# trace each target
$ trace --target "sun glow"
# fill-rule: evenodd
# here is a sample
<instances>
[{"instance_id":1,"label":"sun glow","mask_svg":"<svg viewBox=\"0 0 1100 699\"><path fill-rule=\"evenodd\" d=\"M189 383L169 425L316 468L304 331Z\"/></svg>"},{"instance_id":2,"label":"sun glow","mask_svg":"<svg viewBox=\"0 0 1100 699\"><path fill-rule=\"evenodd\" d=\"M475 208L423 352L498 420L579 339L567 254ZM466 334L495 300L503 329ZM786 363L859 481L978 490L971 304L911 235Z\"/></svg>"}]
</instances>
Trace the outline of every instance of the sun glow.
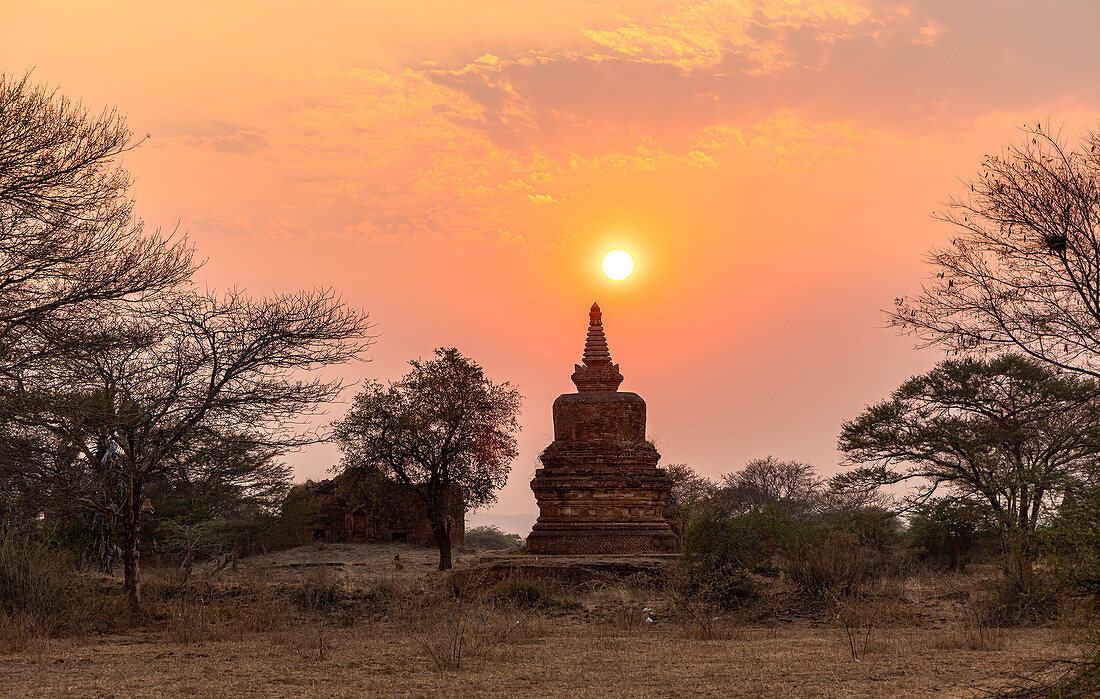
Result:
<instances>
[{"instance_id":1,"label":"sun glow","mask_svg":"<svg viewBox=\"0 0 1100 699\"><path fill-rule=\"evenodd\" d=\"M626 252L622 250L614 250L607 253L604 257L602 263L602 267L603 271L607 277L615 281L620 281L624 280L632 273L634 266L632 257Z\"/></svg>"}]
</instances>

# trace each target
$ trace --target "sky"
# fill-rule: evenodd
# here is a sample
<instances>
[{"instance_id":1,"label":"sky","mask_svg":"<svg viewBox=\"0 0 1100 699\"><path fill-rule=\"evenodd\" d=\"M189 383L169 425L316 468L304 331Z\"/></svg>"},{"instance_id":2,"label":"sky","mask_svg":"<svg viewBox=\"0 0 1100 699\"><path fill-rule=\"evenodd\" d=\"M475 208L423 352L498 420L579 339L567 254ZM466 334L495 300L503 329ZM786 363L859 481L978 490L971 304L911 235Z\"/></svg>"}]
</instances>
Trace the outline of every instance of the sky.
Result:
<instances>
[{"instance_id":1,"label":"sky","mask_svg":"<svg viewBox=\"0 0 1100 699\"><path fill-rule=\"evenodd\" d=\"M1100 124L1099 4L1094 0L865 2L857 0L422 1L109 2L0 0L0 72L31 76L93 109L118 108L143 144L125 157L138 212L149 227L185 233L207 261L196 280L214 290L235 286L256 295L330 285L377 323L368 361L338 368L347 382L395 379L436 347L453 346L482 365L491 379L516 384L524 397L519 457L492 513L531 516L538 511L529 486L541 450L552 440L551 405L581 358L590 304L600 302L611 353L625 378L620 390L640 393L649 405L649 434L668 463L682 462L714 478L767 455L809 462L826 476L844 469L835 444L842 423L942 357L884 326L893 298L915 292L931 273L926 254L951 240L952 230L932 217L950 197L962 195L984 156L1021 140L1024 123L1054 124L1069 142ZM326 477L340 452L325 444L288 456L299 480ZM611 282L599 270L602 254L617 247L633 254L636 271L624 282Z\"/></svg>"}]
</instances>

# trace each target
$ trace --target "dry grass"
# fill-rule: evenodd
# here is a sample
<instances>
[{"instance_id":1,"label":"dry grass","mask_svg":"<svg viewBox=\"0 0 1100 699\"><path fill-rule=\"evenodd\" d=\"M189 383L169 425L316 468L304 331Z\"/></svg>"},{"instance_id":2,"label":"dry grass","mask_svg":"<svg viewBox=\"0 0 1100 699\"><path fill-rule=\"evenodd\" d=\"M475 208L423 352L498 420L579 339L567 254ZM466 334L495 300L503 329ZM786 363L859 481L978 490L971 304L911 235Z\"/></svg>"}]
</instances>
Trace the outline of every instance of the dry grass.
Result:
<instances>
[{"instance_id":1,"label":"dry grass","mask_svg":"<svg viewBox=\"0 0 1100 699\"><path fill-rule=\"evenodd\" d=\"M175 695L294 696L306 691L327 696L399 695L436 696L462 694L468 696L680 696L968 696L971 689L996 687L1012 673L1038 665L1037 659L1072 653L1051 630L1029 629L1011 635L1000 650L937 649L937 630L889 629L874 637L861 663L853 663L835 629L748 629L736 640L686 640L675 628L652 626L643 631L609 636L590 626L573 624L547 625L537 638L502 643L467 656L460 670L441 671L418 637L404 625L386 621L327 631L321 655L317 627L301 628L290 634L256 634L243 640L210 642L181 646L150 635L118 636L93 644L52 643L46 651L8 656L0 670L0 689L8 696Z\"/></svg>"},{"instance_id":2,"label":"dry grass","mask_svg":"<svg viewBox=\"0 0 1100 699\"><path fill-rule=\"evenodd\" d=\"M327 696L401 695L422 696L681 696L964 696L1012 683L1016 674L1039 671L1048 660L1080 657L1064 628L995 628L981 615L968 578L927 576L884 582L867 594L805 605L776 588L767 613L749 609L733 613L672 595L650 579L570 586L520 575L499 580L467 576L460 585L428 569L414 576L394 568L392 551L373 552L376 565L333 565L263 566L247 560L237 572L197 573L181 585L170 571L147 575L146 599L152 614L140 627L109 636L57 637L26 628L18 648L7 650L0 665L0 696L297 696L305 692ZM401 554L405 566L421 567L414 548Z\"/></svg>"}]
</instances>

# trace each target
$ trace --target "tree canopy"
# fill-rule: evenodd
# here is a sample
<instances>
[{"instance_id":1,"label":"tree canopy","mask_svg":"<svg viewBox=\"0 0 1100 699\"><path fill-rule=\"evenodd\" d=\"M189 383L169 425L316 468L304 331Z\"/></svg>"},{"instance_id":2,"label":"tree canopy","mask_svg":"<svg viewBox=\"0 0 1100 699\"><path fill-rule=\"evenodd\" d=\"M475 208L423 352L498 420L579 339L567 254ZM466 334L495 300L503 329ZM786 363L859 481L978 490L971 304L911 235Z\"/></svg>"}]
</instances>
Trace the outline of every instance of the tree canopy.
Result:
<instances>
[{"instance_id":1,"label":"tree canopy","mask_svg":"<svg viewBox=\"0 0 1100 699\"><path fill-rule=\"evenodd\" d=\"M187 245L144 233L128 196L129 177L120 164L120 156L134 146L123 119L113 111L95 116L54 92L0 75L0 440L0 497L6 510L17 509L32 516L74 508L101 515L122 539L126 594L134 611L139 609L138 538L148 484L175 475L180 483L207 480L204 491L257 502L257 488L283 488L287 470L272 460L281 451L317 441L321 435L304 423L317 406L337 396L342 382L309 377L306 373L357 357L370 343L368 317L325 288L252 300L239 291L197 293L191 285L192 251ZM219 463L218 450L243 457Z\"/></svg>"},{"instance_id":2,"label":"tree canopy","mask_svg":"<svg viewBox=\"0 0 1100 699\"><path fill-rule=\"evenodd\" d=\"M1018 355L1009 354L987 359L945 360L929 372L906 381L886 400L867 408L859 417L844 423L838 445L855 469L834 478L834 484L847 489L869 488L916 479L922 483L913 501L923 501L941 487L983 504L1014 554L1015 575L1025 583L1029 570L1028 539L1045 516L1049 516L1066 492L1088 477L1089 469L1100 453L1100 385L1088 378L1057 371L1046 364Z\"/></svg>"},{"instance_id":3,"label":"tree canopy","mask_svg":"<svg viewBox=\"0 0 1100 699\"><path fill-rule=\"evenodd\" d=\"M1025 143L986 157L965 196L953 199L939 219L952 225L958 233L949 246L930 255L933 273L921 292L911 297L899 297L891 314L892 324L920 336L926 344L942 346L950 352L1014 350L1060 367L1100 377L1100 133L1089 134L1073 149L1040 124L1024 129Z\"/></svg>"},{"instance_id":4,"label":"tree canopy","mask_svg":"<svg viewBox=\"0 0 1100 699\"><path fill-rule=\"evenodd\" d=\"M18 80L0 73L0 377L13 378L28 359L54 356L67 346L105 340L87 327L88 323L116 312L118 303L159 300L190 278L195 267L191 248L183 240L174 242L144 232L141 222L132 217L133 204L126 194L131 179L120 165L121 155L135 145L122 117L113 111L94 116L62 95L31 83L27 77Z\"/></svg>"},{"instance_id":5,"label":"tree canopy","mask_svg":"<svg viewBox=\"0 0 1100 699\"><path fill-rule=\"evenodd\" d=\"M334 435L344 454L338 469L369 469L381 472L414 495L422 503L440 550L440 569L450 568L450 522L446 521L449 499L459 494L469 510L495 502L497 492L506 482L512 460L516 457L520 396L516 388L506 382L497 384L485 377L482 367L453 348L435 349L435 359L410 361L412 370L399 380L383 384L372 380L357 396L347 416L334 424Z\"/></svg>"}]
</instances>

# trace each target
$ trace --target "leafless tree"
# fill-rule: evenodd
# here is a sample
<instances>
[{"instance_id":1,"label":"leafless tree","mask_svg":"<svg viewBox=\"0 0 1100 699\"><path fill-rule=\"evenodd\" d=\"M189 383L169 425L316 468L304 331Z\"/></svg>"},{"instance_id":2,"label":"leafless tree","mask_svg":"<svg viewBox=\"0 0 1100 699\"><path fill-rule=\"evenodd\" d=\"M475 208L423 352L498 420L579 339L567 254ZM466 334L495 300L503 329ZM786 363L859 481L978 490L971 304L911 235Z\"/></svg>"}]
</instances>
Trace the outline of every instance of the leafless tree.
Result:
<instances>
[{"instance_id":1,"label":"leafless tree","mask_svg":"<svg viewBox=\"0 0 1100 699\"><path fill-rule=\"evenodd\" d=\"M121 155L135 145L122 117L113 111L91 116L83 107L52 91L32 84L26 76L18 80L0 73L0 377L12 377L24 363L86 341L82 323L90 316L115 312L117 303L155 301L189 279L194 267L192 250L186 243L144 233L141 223L132 217L132 201L126 197L130 179L120 164Z\"/></svg>"},{"instance_id":2,"label":"leafless tree","mask_svg":"<svg viewBox=\"0 0 1100 699\"><path fill-rule=\"evenodd\" d=\"M142 312L102 321L104 335L126 338L126 342L98 343L30 366L21 374L19 389L0 396L0 416L6 423L49 432L59 445L58 458L32 462L21 476L37 482L44 491L116 517L122 539L125 593L134 612L140 610L138 538L145 503L144 490L152 477L188 464L187 452L209 447L210 440L283 450L313 443L321 436L305 422L319 405L336 397L342 388L340 381L309 378L304 374L355 358L369 343L367 316L349 308L329 291L321 290L254 301L235 291L220 296L181 294L169 303L143 307Z\"/></svg>"},{"instance_id":3,"label":"leafless tree","mask_svg":"<svg viewBox=\"0 0 1100 699\"><path fill-rule=\"evenodd\" d=\"M792 460L785 461L772 456L761 459L752 459L742 470L724 475L722 497L733 512L741 513L774 504L793 517L803 518L814 512L824 491L824 481L817 476L812 465Z\"/></svg>"},{"instance_id":4,"label":"leafless tree","mask_svg":"<svg viewBox=\"0 0 1100 699\"><path fill-rule=\"evenodd\" d=\"M670 524L677 537L677 548L682 547L693 516L697 509L716 495L718 488L713 481L695 472L689 465L682 463L672 463L664 467L672 482L669 500L664 512L664 517Z\"/></svg>"},{"instance_id":5,"label":"leafless tree","mask_svg":"<svg viewBox=\"0 0 1100 699\"><path fill-rule=\"evenodd\" d=\"M1071 148L1046 126L1024 127L1025 142L995 156L986 156L965 197L953 199L938 218L954 226L958 234L946 249L932 253L933 276L913 298L897 298L891 314L891 324L919 335L927 345L938 345L952 352L963 352L1014 349L1058 367L1100 377L1100 133L1084 136L1078 148Z\"/></svg>"}]
</instances>

